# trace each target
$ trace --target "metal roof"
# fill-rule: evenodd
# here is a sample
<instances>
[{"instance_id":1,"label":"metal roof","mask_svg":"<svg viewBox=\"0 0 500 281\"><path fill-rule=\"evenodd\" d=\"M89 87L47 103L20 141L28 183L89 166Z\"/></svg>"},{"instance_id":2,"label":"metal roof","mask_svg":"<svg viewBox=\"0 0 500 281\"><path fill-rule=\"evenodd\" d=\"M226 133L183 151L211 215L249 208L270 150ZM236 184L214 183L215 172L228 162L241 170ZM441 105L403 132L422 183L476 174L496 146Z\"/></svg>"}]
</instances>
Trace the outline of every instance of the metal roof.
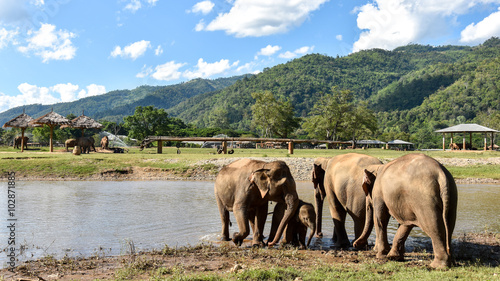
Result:
<instances>
[{"instance_id":1,"label":"metal roof","mask_svg":"<svg viewBox=\"0 0 500 281\"><path fill-rule=\"evenodd\" d=\"M379 144L385 144L387 143L377 140L360 140L355 143L360 144L374 144L372 145Z\"/></svg>"},{"instance_id":2,"label":"metal roof","mask_svg":"<svg viewBox=\"0 0 500 281\"><path fill-rule=\"evenodd\" d=\"M413 145L413 143L404 141L402 140L392 140L394 141L390 141L387 143L391 145L394 144L398 144L409 145Z\"/></svg>"},{"instance_id":3,"label":"metal roof","mask_svg":"<svg viewBox=\"0 0 500 281\"><path fill-rule=\"evenodd\" d=\"M499 131L489 128L476 124L461 124L447 128L439 130L434 131L440 133L453 133L472 132L484 133L491 132L499 132Z\"/></svg>"}]
</instances>

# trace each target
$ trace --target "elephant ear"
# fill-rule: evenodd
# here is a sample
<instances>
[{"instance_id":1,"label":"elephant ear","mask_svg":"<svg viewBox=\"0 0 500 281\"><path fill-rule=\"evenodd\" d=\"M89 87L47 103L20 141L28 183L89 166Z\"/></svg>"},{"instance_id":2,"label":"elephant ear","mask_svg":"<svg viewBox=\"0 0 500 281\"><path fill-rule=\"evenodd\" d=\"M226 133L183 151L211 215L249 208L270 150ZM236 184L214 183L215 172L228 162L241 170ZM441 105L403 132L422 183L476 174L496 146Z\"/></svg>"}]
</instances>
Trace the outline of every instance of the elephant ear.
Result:
<instances>
[{"instance_id":1,"label":"elephant ear","mask_svg":"<svg viewBox=\"0 0 500 281\"><path fill-rule=\"evenodd\" d=\"M250 175L249 180L251 184L257 186L260 192L262 198L263 198L268 194L270 189L269 186L269 177L267 173L271 170L267 169L260 169L255 171Z\"/></svg>"},{"instance_id":2,"label":"elephant ear","mask_svg":"<svg viewBox=\"0 0 500 281\"><path fill-rule=\"evenodd\" d=\"M364 171L365 175L364 174L363 182L362 186L366 196L367 196L370 194L371 194L376 177L374 174L365 169Z\"/></svg>"}]
</instances>

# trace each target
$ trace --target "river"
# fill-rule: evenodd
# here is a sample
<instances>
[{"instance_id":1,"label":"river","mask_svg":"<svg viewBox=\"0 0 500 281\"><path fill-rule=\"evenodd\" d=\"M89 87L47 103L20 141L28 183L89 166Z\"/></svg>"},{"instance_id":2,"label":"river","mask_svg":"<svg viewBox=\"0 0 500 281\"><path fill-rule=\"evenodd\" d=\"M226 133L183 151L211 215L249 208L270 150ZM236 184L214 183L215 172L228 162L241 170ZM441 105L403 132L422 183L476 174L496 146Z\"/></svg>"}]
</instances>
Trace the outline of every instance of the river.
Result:
<instances>
[{"instance_id":1,"label":"river","mask_svg":"<svg viewBox=\"0 0 500 281\"><path fill-rule=\"evenodd\" d=\"M161 249L166 245L173 247L193 245L203 242L217 242L221 227L220 217L214 197L213 182L209 181L68 181L40 182L17 181L16 186L16 201L14 217L9 217L7 202L7 182L2 182L0 210L2 226L0 230L0 245L3 252L0 256L0 264L4 267L7 260L8 237L14 235L16 248L15 252L20 260L34 259L49 255L60 257L67 255L73 257L100 255L115 255L128 253L133 245L136 251L142 250ZM458 185L459 193L459 202L457 223L454 233L454 237L470 232L481 232L486 229L500 233L500 185ZM312 240L315 248L329 248L333 230L333 225L326 202L323 212L323 232L326 236L321 240ZM313 203L313 190L311 182L297 182L299 197L305 201ZM414 228L409 239L410 243L426 236L419 228ZM352 221L348 215L347 232L353 240ZM391 219L389 235L394 234L397 224ZM237 231L237 225L231 212L232 225L230 233ZM269 216L265 234L269 231L271 215ZM14 222L16 227L13 232L7 227ZM375 236L373 230L371 243Z\"/></svg>"}]
</instances>

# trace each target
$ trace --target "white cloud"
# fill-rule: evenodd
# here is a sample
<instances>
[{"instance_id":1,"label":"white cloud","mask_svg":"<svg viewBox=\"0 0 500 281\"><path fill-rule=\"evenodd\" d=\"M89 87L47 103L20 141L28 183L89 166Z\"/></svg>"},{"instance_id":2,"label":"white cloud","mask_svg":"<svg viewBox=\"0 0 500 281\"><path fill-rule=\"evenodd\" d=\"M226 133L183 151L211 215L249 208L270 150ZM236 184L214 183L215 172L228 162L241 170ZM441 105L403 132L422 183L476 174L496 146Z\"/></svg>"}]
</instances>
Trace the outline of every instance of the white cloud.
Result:
<instances>
[{"instance_id":1,"label":"white cloud","mask_svg":"<svg viewBox=\"0 0 500 281\"><path fill-rule=\"evenodd\" d=\"M23 83L18 86L19 94L15 96L10 96L0 93L0 112L16 107L31 104L53 104L61 102L70 102L85 97L107 93L105 87L101 85L92 84L86 87L86 90L81 89L78 93L79 87L78 85L74 85L70 83L64 84L59 84L49 87L41 87L27 83Z\"/></svg>"},{"instance_id":2,"label":"white cloud","mask_svg":"<svg viewBox=\"0 0 500 281\"><path fill-rule=\"evenodd\" d=\"M10 44L17 44L16 37L17 37L19 33L18 30L6 30L5 28L1 28L0 31L0 49L4 48L5 47Z\"/></svg>"},{"instance_id":3,"label":"white cloud","mask_svg":"<svg viewBox=\"0 0 500 281\"><path fill-rule=\"evenodd\" d=\"M163 52L163 47L162 49L161 45L158 45L156 49L155 50L155 55L158 56L162 54Z\"/></svg>"},{"instance_id":4,"label":"white cloud","mask_svg":"<svg viewBox=\"0 0 500 281\"><path fill-rule=\"evenodd\" d=\"M145 65L144 65L140 72L137 74L136 75L137 78L144 78L150 75L153 71L152 67Z\"/></svg>"},{"instance_id":5,"label":"white cloud","mask_svg":"<svg viewBox=\"0 0 500 281\"><path fill-rule=\"evenodd\" d=\"M195 31L203 31L205 27L205 23L203 19L202 20L201 19L195 27Z\"/></svg>"},{"instance_id":6,"label":"white cloud","mask_svg":"<svg viewBox=\"0 0 500 281\"><path fill-rule=\"evenodd\" d=\"M158 1L159 0L129 0L125 7L123 9L132 13L134 13L143 7L143 2L144 2L150 6L155 6Z\"/></svg>"},{"instance_id":7,"label":"white cloud","mask_svg":"<svg viewBox=\"0 0 500 281\"><path fill-rule=\"evenodd\" d=\"M257 56L261 55L266 56L270 56L274 54L280 50L281 50L281 47L277 45L274 46L268 45L266 47L261 49L258 53Z\"/></svg>"},{"instance_id":8,"label":"white cloud","mask_svg":"<svg viewBox=\"0 0 500 281\"><path fill-rule=\"evenodd\" d=\"M500 3L498 0L444 0L440 1L430 0L374 0L374 1L357 8L353 11L357 14L357 27L362 30L359 40L354 43L353 48L354 52L365 49L380 48L391 50L399 46L405 45L412 42L419 42L425 39L431 39L451 32L451 28L455 23L458 15L466 14L474 7L479 5L495 3Z\"/></svg>"},{"instance_id":9,"label":"white cloud","mask_svg":"<svg viewBox=\"0 0 500 281\"><path fill-rule=\"evenodd\" d=\"M313 51L314 47L315 46L304 46L292 52L290 51L286 51L285 53L281 53L279 56L280 58L289 59L296 57L300 55L304 55L305 54Z\"/></svg>"},{"instance_id":10,"label":"white cloud","mask_svg":"<svg viewBox=\"0 0 500 281\"><path fill-rule=\"evenodd\" d=\"M142 7L142 5L140 1L138 0L132 0L125 6L124 10L127 10L133 13L134 13Z\"/></svg>"},{"instance_id":11,"label":"white cloud","mask_svg":"<svg viewBox=\"0 0 500 281\"><path fill-rule=\"evenodd\" d=\"M194 5L190 11L190 12L195 13L199 13L206 14L210 13L213 9L215 5L213 2L206 0L208 1L205 1L199 2Z\"/></svg>"},{"instance_id":12,"label":"white cloud","mask_svg":"<svg viewBox=\"0 0 500 281\"><path fill-rule=\"evenodd\" d=\"M105 93L106 93L106 91L105 86L93 84L91 84L86 87L87 90L81 90L78 95L78 97L79 99L87 97L101 95Z\"/></svg>"},{"instance_id":13,"label":"white cloud","mask_svg":"<svg viewBox=\"0 0 500 281\"><path fill-rule=\"evenodd\" d=\"M179 79L181 77L181 73L179 70L181 67L185 65L185 63L176 63L175 61L171 61L164 64L156 66L153 74L151 75L154 79L166 81L175 80Z\"/></svg>"},{"instance_id":14,"label":"white cloud","mask_svg":"<svg viewBox=\"0 0 500 281\"><path fill-rule=\"evenodd\" d=\"M476 24L472 23L465 28L461 33L461 37L460 41L466 43L479 43L485 41L491 37L496 36L496 37L500 36L500 7L498 11L493 13Z\"/></svg>"},{"instance_id":15,"label":"white cloud","mask_svg":"<svg viewBox=\"0 0 500 281\"><path fill-rule=\"evenodd\" d=\"M76 49L71 42L71 38L77 37L75 34L67 31L60 30L56 30L56 26L49 24L43 24L38 31L29 30L27 34L28 36L27 41L29 45L18 47L18 50L23 53L28 55L31 53L41 57L43 62L47 62L50 60L68 60L73 59L76 53Z\"/></svg>"},{"instance_id":16,"label":"white cloud","mask_svg":"<svg viewBox=\"0 0 500 281\"><path fill-rule=\"evenodd\" d=\"M224 30L228 34L238 37L244 37L251 36L258 37L287 32L293 27L301 25L309 16L310 13L318 9L321 5L329 0L296 0L292 1L286 0L278 0L270 1L262 0L258 1L254 0L235 0L233 6L228 13L220 14L204 28L208 31Z\"/></svg>"},{"instance_id":17,"label":"white cloud","mask_svg":"<svg viewBox=\"0 0 500 281\"><path fill-rule=\"evenodd\" d=\"M239 60L231 65L229 64L229 60L225 59L221 59L220 61L212 63L207 63L201 58L197 62L196 70L192 71L185 71L182 76L189 79L200 78L207 78L217 74L223 73L225 71L233 67L235 67L239 64Z\"/></svg>"},{"instance_id":18,"label":"white cloud","mask_svg":"<svg viewBox=\"0 0 500 281\"><path fill-rule=\"evenodd\" d=\"M79 87L78 85L74 85L70 83L66 83L68 84L58 84L49 88L51 91L59 93L61 102L69 102L75 100L76 100L77 94L76 92L78 91Z\"/></svg>"},{"instance_id":19,"label":"white cloud","mask_svg":"<svg viewBox=\"0 0 500 281\"><path fill-rule=\"evenodd\" d=\"M336 35L336 39L339 41L342 41L343 40L343 36L339 34L340 35Z\"/></svg>"},{"instance_id":20,"label":"white cloud","mask_svg":"<svg viewBox=\"0 0 500 281\"><path fill-rule=\"evenodd\" d=\"M152 47L151 46L150 41L141 40L126 46L122 49L120 46L116 46L114 50L111 53L111 57L115 57L119 56L123 58L130 58L134 60L141 56L145 53L147 49Z\"/></svg>"}]
</instances>

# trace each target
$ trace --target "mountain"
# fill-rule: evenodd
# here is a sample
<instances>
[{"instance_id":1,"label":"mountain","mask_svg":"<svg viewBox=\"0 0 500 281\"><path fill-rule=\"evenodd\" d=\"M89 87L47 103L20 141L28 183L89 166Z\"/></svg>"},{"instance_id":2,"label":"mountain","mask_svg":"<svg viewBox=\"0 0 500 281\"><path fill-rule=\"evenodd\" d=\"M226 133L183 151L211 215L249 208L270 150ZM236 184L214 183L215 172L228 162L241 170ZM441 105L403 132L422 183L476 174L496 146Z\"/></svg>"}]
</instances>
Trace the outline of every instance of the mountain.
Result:
<instances>
[{"instance_id":1,"label":"mountain","mask_svg":"<svg viewBox=\"0 0 500 281\"><path fill-rule=\"evenodd\" d=\"M400 138L415 142L422 147L435 146L441 136L434 133L434 130L464 122L483 122L487 125L500 130L499 122L488 122L488 116L496 116L500 122L500 39L492 38L478 46L442 46L436 47L413 44L400 47L392 51L376 49L357 52L344 57L333 57L317 54L307 55L268 69L257 75L239 80L234 84L221 90L205 93L186 100L167 110L170 115L179 117L187 123L192 123L200 127L219 126L221 115L233 129L251 130L251 107L255 102L250 94L259 91L270 91L276 95L290 99L298 117L306 117L319 97L333 86L353 91L357 101L367 101L369 106L377 116L379 128L378 132L368 137L389 140Z\"/></svg>"},{"instance_id":2,"label":"mountain","mask_svg":"<svg viewBox=\"0 0 500 281\"><path fill-rule=\"evenodd\" d=\"M167 86L141 86L131 90L115 90L102 95L89 97L70 102L47 105L36 104L13 108L4 112L0 113L0 124L3 124L22 113L24 108L26 113L34 118L41 116L52 109L56 112L64 116L71 114L79 116L83 112L88 116L98 120L103 119L116 122L122 122L123 117L133 114L136 106L144 106L153 105L159 108L163 108L167 109L185 100L202 93L219 90L231 85L247 75L225 78L221 78L213 80L205 79L195 79L188 82Z\"/></svg>"}]
</instances>

